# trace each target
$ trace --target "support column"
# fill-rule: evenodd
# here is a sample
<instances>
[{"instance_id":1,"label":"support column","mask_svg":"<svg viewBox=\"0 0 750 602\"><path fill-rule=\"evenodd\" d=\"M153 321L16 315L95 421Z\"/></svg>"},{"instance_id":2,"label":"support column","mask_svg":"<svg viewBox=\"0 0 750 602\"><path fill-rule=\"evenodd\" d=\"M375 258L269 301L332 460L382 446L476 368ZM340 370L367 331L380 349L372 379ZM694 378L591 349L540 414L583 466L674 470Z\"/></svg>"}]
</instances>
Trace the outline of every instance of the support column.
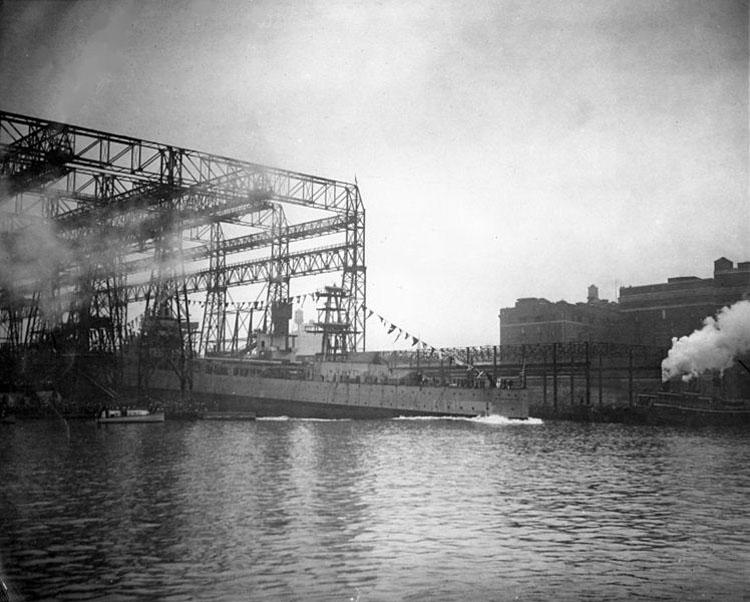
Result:
<instances>
[{"instance_id":1,"label":"support column","mask_svg":"<svg viewBox=\"0 0 750 602\"><path fill-rule=\"evenodd\" d=\"M558 409L558 375L557 352L557 347L558 343L554 342L552 348L553 377L553 406L556 413Z\"/></svg>"}]
</instances>

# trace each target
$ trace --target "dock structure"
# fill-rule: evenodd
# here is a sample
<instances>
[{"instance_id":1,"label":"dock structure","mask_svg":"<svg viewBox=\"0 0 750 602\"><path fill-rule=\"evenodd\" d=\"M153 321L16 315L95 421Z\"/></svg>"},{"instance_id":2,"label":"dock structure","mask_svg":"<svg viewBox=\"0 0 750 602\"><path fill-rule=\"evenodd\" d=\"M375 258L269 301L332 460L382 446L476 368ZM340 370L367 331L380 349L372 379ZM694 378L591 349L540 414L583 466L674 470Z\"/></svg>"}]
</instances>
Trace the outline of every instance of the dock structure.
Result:
<instances>
[{"instance_id":1,"label":"dock structure","mask_svg":"<svg viewBox=\"0 0 750 602\"><path fill-rule=\"evenodd\" d=\"M288 338L292 305L310 292L291 286L293 280L321 274L338 274L343 328L336 330L340 351L364 351L366 338L365 211L358 185L64 123L0 111L0 249L5 267L0 271L0 379L20 388L42 388L65 377L67 381L108 391L117 390L123 352L137 348L141 367L140 386L146 391L154 364L168 361L179 375L183 391L189 391L193 356L242 354L256 347L258 329L278 340Z\"/></svg>"},{"instance_id":2,"label":"dock structure","mask_svg":"<svg viewBox=\"0 0 750 602\"><path fill-rule=\"evenodd\" d=\"M559 342L413 350L393 352L388 361L396 365L408 365L424 375L432 378L457 380L463 372L470 382L478 372L491 374L500 387L505 383L533 389L536 403L556 411L566 406L633 405L639 393L659 388L661 381L661 360L667 355L663 347L603 342L576 341L563 343Z\"/></svg>"}]
</instances>

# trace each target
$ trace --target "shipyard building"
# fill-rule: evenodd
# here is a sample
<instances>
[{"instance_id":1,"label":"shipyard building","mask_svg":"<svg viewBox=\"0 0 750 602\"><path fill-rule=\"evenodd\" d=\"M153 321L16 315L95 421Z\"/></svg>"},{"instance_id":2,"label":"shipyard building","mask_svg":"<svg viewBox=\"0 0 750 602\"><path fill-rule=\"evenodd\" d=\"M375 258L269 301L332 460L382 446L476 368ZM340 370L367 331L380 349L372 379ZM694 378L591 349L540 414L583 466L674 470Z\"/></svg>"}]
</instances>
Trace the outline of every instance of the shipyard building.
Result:
<instances>
[{"instance_id":1,"label":"shipyard building","mask_svg":"<svg viewBox=\"0 0 750 602\"><path fill-rule=\"evenodd\" d=\"M596 286L589 286L587 302L573 303L563 301L551 302L543 298L522 298L517 300L515 307L500 309L500 335L502 345L563 343L583 341L617 343L669 348L672 338L688 335L701 327L706 317L715 315L721 308L750 297L750 261L737 263L723 257L714 262L713 278L701 278L693 276L671 277L664 283L623 287L619 291L619 303L599 299Z\"/></svg>"},{"instance_id":2,"label":"shipyard building","mask_svg":"<svg viewBox=\"0 0 750 602\"><path fill-rule=\"evenodd\" d=\"M622 318L617 309L617 304L606 300L599 299L597 287L593 285L589 286L587 303L571 303L564 301L552 302L544 298L531 297L518 299L514 307L500 309L501 337L501 345L561 343L587 341L605 341L614 340L621 332Z\"/></svg>"},{"instance_id":3,"label":"shipyard building","mask_svg":"<svg viewBox=\"0 0 750 602\"><path fill-rule=\"evenodd\" d=\"M672 337L688 335L701 327L706 317L715 315L721 308L750 297L750 262L741 262L736 265L729 259L722 257L714 262L713 278L683 277L670 278L664 283L620 288L619 310L628 329L628 336L633 344L670 347Z\"/></svg>"}]
</instances>

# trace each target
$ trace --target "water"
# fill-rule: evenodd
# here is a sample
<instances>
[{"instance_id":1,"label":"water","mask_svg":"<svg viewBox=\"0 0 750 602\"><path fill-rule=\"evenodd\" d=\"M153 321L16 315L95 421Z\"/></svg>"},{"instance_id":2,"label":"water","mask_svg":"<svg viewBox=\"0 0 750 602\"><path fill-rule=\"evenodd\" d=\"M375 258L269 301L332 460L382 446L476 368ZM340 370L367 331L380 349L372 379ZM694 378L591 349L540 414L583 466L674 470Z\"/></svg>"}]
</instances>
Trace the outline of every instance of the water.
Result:
<instances>
[{"instance_id":1,"label":"water","mask_svg":"<svg viewBox=\"0 0 750 602\"><path fill-rule=\"evenodd\" d=\"M564 423L509 423L497 420L259 421L254 423L184 422L100 426L72 421L68 430L60 420L23 422L0 428L0 541L4 579L26 600L309 600L359 602L402 600L750 600L750 436L740 431L687 430Z\"/></svg>"}]
</instances>

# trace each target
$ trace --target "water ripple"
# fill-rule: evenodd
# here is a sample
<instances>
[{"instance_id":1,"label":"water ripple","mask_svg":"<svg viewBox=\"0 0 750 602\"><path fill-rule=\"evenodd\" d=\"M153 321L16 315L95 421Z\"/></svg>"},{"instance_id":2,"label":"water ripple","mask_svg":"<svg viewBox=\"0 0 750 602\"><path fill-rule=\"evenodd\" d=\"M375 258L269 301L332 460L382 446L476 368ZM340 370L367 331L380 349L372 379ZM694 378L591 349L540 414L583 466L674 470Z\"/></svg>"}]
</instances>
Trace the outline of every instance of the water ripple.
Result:
<instances>
[{"instance_id":1,"label":"water ripple","mask_svg":"<svg viewBox=\"0 0 750 602\"><path fill-rule=\"evenodd\" d=\"M750 564L750 448L747 434L734 431L686 430L561 423L405 419L386 421L259 421L255 423L172 423L100 428L88 423L71 423L70 440L57 422L25 422L3 431L0 441L0 542L3 552L2 575L29 600L321 600L364 601L485 599L490 600L746 600L747 568Z\"/></svg>"}]
</instances>

